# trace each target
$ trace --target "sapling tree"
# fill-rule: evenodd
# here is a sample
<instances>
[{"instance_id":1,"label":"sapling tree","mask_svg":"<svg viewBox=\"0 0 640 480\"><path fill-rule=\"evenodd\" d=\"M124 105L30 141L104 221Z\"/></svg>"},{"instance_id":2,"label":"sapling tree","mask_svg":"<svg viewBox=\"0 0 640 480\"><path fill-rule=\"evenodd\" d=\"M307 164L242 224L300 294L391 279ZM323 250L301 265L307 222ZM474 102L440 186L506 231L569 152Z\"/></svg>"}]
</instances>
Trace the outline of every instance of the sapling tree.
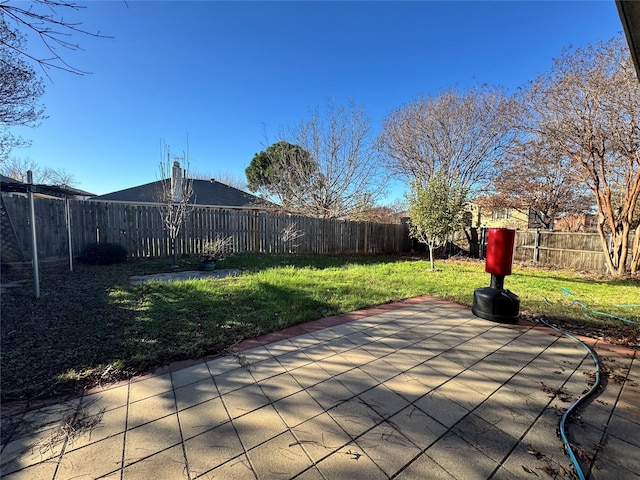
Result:
<instances>
[{"instance_id":1,"label":"sapling tree","mask_svg":"<svg viewBox=\"0 0 640 480\"><path fill-rule=\"evenodd\" d=\"M182 227L193 208L193 181L189 176L189 164L188 149L180 156L172 156L169 146L163 144L159 168L160 180L157 195L160 206L160 212L165 230L169 238L174 264L177 264L178 252L178 237Z\"/></svg>"},{"instance_id":2,"label":"sapling tree","mask_svg":"<svg viewBox=\"0 0 640 480\"><path fill-rule=\"evenodd\" d=\"M419 177L410 182L410 192L404 195L408 205L408 214L410 219L409 230L412 237L428 246L431 266L431 270L435 271L434 258L434 250L445 243L451 234L464 226L464 206L468 199L469 189L455 176L449 180L445 171L441 169L436 169L428 180L423 180Z\"/></svg>"},{"instance_id":3,"label":"sapling tree","mask_svg":"<svg viewBox=\"0 0 640 480\"><path fill-rule=\"evenodd\" d=\"M290 222L281 230L280 235L280 239L288 253L291 254L295 252L300 245L299 243L293 243L305 235L305 233L297 228L296 222Z\"/></svg>"}]
</instances>

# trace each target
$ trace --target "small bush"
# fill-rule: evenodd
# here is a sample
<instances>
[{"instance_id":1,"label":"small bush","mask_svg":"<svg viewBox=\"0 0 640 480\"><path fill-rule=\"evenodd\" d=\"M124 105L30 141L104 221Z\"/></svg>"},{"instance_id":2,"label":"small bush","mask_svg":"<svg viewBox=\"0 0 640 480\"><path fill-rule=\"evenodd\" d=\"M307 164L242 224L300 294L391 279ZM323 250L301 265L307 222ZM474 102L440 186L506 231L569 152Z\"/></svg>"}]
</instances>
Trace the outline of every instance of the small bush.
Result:
<instances>
[{"instance_id":1,"label":"small bush","mask_svg":"<svg viewBox=\"0 0 640 480\"><path fill-rule=\"evenodd\" d=\"M82 255L78 259L83 263L98 265L109 265L126 261L128 253L125 247L119 244L113 243L92 243L85 248Z\"/></svg>"}]
</instances>

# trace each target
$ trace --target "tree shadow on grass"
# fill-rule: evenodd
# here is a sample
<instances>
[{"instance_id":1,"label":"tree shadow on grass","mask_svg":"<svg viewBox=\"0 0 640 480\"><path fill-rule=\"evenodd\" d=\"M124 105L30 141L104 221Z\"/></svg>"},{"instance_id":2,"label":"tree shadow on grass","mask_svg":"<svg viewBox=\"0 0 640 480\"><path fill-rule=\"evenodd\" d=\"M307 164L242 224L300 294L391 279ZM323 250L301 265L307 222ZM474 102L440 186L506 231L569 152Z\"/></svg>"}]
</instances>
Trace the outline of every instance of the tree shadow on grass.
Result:
<instances>
[{"instance_id":1,"label":"tree shadow on grass","mask_svg":"<svg viewBox=\"0 0 640 480\"><path fill-rule=\"evenodd\" d=\"M78 275L44 280L42 299L36 300L29 289L3 294L1 349L1 389L3 401L21 399L31 400L129 377L175 360L190 359L219 353L240 340L283 328L290 325L336 313L336 307L315 299L301 289L276 286L262 282L253 282L245 288L225 288L215 281L199 280L180 282L155 283L133 287L117 287L121 280L90 278L97 272L95 268L84 268Z\"/></svg>"},{"instance_id":2,"label":"tree shadow on grass","mask_svg":"<svg viewBox=\"0 0 640 480\"><path fill-rule=\"evenodd\" d=\"M265 282L257 281L244 288L228 288L218 285L212 288L214 281L202 280L179 282L154 283L139 287L145 290L146 305L134 315L135 319L129 328L127 349L131 354L131 364L136 369L143 369L180 359L195 358L222 352L230 346L244 339L275 331L305 321L320 318L337 313L336 307L312 298L301 289L273 285ZM129 307L137 308L133 303Z\"/></svg>"}]
</instances>

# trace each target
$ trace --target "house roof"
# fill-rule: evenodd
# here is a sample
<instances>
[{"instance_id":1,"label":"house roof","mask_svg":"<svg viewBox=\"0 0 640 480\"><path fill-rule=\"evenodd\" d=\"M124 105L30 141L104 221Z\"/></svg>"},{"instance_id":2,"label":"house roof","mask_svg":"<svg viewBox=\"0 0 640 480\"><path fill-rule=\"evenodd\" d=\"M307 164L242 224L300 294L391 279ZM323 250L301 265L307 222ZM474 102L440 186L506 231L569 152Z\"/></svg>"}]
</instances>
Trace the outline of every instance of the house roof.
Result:
<instances>
[{"instance_id":1,"label":"house roof","mask_svg":"<svg viewBox=\"0 0 640 480\"><path fill-rule=\"evenodd\" d=\"M617 7L631 53L632 58L634 62L639 79L640 77L640 2L633 0L616 0Z\"/></svg>"},{"instance_id":2,"label":"house roof","mask_svg":"<svg viewBox=\"0 0 640 480\"><path fill-rule=\"evenodd\" d=\"M10 183L21 184L24 182L21 182L13 178L0 174L0 182L5 183Z\"/></svg>"},{"instance_id":3,"label":"house roof","mask_svg":"<svg viewBox=\"0 0 640 480\"><path fill-rule=\"evenodd\" d=\"M58 197L74 197L81 196L90 197L95 194L67 186L40 184L28 184L4 175L0 175L0 190L4 192L25 193L30 191L33 193L53 196Z\"/></svg>"},{"instance_id":4,"label":"house roof","mask_svg":"<svg viewBox=\"0 0 640 480\"><path fill-rule=\"evenodd\" d=\"M193 194L190 204L213 206L225 208L254 208L263 209L276 206L246 192L214 180L205 180L193 179ZM91 200L140 203L159 203L159 195L162 190L163 182L168 182L168 180L154 182L94 197Z\"/></svg>"}]
</instances>

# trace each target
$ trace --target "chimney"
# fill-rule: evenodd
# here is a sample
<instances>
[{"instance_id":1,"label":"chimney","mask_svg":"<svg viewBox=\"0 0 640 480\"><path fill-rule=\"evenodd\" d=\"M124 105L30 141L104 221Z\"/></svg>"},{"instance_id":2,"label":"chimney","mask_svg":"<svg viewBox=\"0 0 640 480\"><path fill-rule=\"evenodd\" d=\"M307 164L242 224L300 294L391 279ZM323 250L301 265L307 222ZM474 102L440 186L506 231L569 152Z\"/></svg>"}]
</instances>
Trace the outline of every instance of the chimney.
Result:
<instances>
[{"instance_id":1,"label":"chimney","mask_svg":"<svg viewBox=\"0 0 640 480\"><path fill-rule=\"evenodd\" d=\"M174 203L181 203L183 195L182 189L183 181L183 176L181 167L179 161L174 161L172 169L171 186L171 192L172 198Z\"/></svg>"}]
</instances>

